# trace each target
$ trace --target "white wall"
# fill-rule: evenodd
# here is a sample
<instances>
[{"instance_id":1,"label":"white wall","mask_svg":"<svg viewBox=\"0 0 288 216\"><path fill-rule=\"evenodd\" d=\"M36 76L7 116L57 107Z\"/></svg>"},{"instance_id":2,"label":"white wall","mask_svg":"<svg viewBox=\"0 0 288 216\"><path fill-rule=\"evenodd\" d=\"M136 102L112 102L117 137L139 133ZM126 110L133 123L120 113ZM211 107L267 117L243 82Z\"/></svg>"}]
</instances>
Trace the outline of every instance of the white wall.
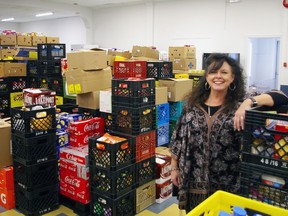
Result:
<instances>
[{"instance_id":1,"label":"white wall","mask_svg":"<svg viewBox=\"0 0 288 216\"><path fill-rule=\"evenodd\" d=\"M75 17L51 21L31 22L20 25L19 30L26 32L42 32L49 35L60 37L61 42L68 44L96 44L103 48L113 47L121 49L131 50L133 45L154 45L161 51L168 51L168 46L190 44L196 45L197 49L197 68L202 68L202 53L207 52L239 52L241 57L240 62L247 71L249 47L249 37L280 37L280 62L279 85L288 83L288 73L287 68L282 67L283 62L287 61L288 31L288 10L282 6L282 0L243 0L239 3L232 4L227 2L227 0L176 0L174 1L156 2L148 1L148 3L122 7L105 8L94 10L92 18L87 16L85 22L80 18ZM87 20L90 21L91 25L87 25ZM0 29L3 29L1 23Z\"/></svg>"}]
</instances>

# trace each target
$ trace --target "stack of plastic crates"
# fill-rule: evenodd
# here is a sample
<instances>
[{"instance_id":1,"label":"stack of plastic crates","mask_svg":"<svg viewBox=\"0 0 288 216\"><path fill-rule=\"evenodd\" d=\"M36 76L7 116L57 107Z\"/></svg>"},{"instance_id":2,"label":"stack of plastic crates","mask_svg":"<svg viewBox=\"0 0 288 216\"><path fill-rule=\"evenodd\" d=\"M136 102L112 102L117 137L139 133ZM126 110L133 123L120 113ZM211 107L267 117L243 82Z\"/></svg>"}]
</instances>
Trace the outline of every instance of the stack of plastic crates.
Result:
<instances>
[{"instance_id":1,"label":"stack of plastic crates","mask_svg":"<svg viewBox=\"0 0 288 216\"><path fill-rule=\"evenodd\" d=\"M288 121L287 116L288 106L283 106L274 108L264 107L259 107L246 111L244 138L243 147L243 161L241 169L241 194L246 197L261 201L281 208L288 209Z\"/></svg>"},{"instance_id":2,"label":"stack of plastic crates","mask_svg":"<svg viewBox=\"0 0 288 216\"><path fill-rule=\"evenodd\" d=\"M58 165L56 139L56 131L55 108L43 106L43 109L34 109L38 106L32 105L33 106L21 107L16 107L11 109L12 148L14 174L15 192L15 208L26 215L40 215L58 208L59 204L58 191L59 193L58 172Z\"/></svg>"}]
</instances>

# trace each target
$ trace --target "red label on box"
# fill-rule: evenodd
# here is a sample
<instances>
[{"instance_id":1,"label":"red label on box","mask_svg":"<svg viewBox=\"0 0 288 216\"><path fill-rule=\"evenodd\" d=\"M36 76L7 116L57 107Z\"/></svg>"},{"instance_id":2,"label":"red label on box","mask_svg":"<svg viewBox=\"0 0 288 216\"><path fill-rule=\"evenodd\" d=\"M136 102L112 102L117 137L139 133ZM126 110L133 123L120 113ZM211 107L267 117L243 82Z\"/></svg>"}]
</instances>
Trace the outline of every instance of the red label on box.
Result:
<instances>
[{"instance_id":1,"label":"red label on box","mask_svg":"<svg viewBox=\"0 0 288 216\"><path fill-rule=\"evenodd\" d=\"M75 135L80 135L94 132L92 133L104 134L104 118L96 117L94 118L88 119L75 122L71 122L69 126L69 132L74 134Z\"/></svg>"},{"instance_id":2,"label":"red label on box","mask_svg":"<svg viewBox=\"0 0 288 216\"><path fill-rule=\"evenodd\" d=\"M55 99L56 93L57 92L46 89L35 89L30 88L26 89L23 89L23 98L24 104L25 106L36 105L42 105L51 106L55 106L56 101Z\"/></svg>"},{"instance_id":3,"label":"red label on box","mask_svg":"<svg viewBox=\"0 0 288 216\"><path fill-rule=\"evenodd\" d=\"M11 209L15 208L15 199L14 190L9 190L1 188L0 189L0 206L1 206L8 210Z\"/></svg>"},{"instance_id":4,"label":"red label on box","mask_svg":"<svg viewBox=\"0 0 288 216\"><path fill-rule=\"evenodd\" d=\"M89 164L88 157L88 146L78 147L69 146L61 148L60 149L60 158L66 159L72 161L73 161L86 166L86 168Z\"/></svg>"},{"instance_id":5,"label":"red label on box","mask_svg":"<svg viewBox=\"0 0 288 216\"><path fill-rule=\"evenodd\" d=\"M4 188L8 190L14 190L14 178L13 167L11 166L9 167L7 167L0 169L0 188Z\"/></svg>"}]
</instances>

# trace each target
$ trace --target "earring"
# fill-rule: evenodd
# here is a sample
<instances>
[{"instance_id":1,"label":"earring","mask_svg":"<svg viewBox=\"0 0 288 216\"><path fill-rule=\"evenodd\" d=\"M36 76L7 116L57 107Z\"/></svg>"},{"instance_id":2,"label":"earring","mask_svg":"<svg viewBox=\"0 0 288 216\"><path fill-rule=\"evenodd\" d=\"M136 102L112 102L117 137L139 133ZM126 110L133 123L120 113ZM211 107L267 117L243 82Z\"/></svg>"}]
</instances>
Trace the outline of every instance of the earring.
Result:
<instances>
[{"instance_id":1,"label":"earring","mask_svg":"<svg viewBox=\"0 0 288 216\"><path fill-rule=\"evenodd\" d=\"M211 87L206 80L205 86L205 90L209 90Z\"/></svg>"},{"instance_id":2,"label":"earring","mask_svg":"<svg viewBox=\"0 0 288 216\"><path fill-rule=\"evenodd\" d=\"M233 91L236 89L236 85L233 83L232 82L229 86L229 88L232 92Z\"/></svg>"}]
</instances>

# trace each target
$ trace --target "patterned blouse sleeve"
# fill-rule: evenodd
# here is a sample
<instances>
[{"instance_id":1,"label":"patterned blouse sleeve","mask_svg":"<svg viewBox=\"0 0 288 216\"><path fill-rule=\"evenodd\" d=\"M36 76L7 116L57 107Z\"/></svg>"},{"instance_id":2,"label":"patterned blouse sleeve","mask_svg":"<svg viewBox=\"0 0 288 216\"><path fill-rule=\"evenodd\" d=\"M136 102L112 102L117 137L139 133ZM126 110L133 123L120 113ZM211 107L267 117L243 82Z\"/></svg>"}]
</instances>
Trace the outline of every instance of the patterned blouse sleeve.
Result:
<instances>
[{"instance_id":1,"label":"patterned blouse sleeve","mask_svg":"<svg viewBox=\"0 0 288 216\"><path fill-rule=\"evenodd\" d=\"M178 120L177 121L171 137L170 140L169 145L170 151L172 155L172 157L176 159L176 160L180 157L181 147L181 139L183 139L179 136L179 132L183 126L181 119L182 119L184 114L182 113Z\"/></svg>"}]
</instances>

